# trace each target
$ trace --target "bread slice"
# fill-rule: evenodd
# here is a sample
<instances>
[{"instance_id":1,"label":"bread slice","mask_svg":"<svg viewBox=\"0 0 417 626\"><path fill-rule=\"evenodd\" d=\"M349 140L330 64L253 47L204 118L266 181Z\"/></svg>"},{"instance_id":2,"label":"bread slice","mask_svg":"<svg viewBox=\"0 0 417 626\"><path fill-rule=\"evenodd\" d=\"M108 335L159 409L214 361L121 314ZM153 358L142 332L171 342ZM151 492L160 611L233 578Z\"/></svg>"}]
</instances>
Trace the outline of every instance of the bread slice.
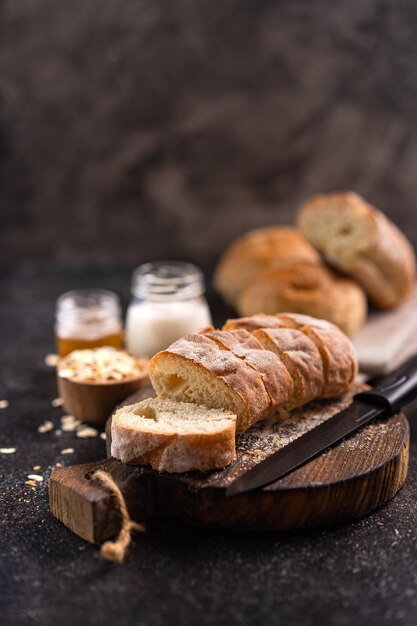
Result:
<instances>
[{"instance_id":1,"label":"bread slice","mask_svg":"<svg viewBox=\"0 0 417 626\"><path fill-rule=\"evenodd\" d=\"M342 396L349 390L357 373L357 358L352 344L339 328L333 324L324 320L301 314L291 313L282 313L274 316L260 314L250 317L239 318L227 321L223 329L247 329L253 332L259 329L277 329L290 328L299 330L307 336L316 346L322 358L324 379L320 397L324 398Z\"/></svg>"},{"instance_id":2,"label":"bread slice","mask_svg":"<svg viewBox=\"0 0 417 626\"><path fill-rule=\"evenodd\" d=\"M272 351L282 361L292 378L293 382L293 393L285 408L290 409L298 407L320 397L323 389L324 377L323 362L315 343L305 334L301 330L289 329L259 329L254 331L254 335L267 351Z\"/></svg>"},{"instance_id":3,"label":"bread slice","mask_svg":"<svg viewBox=\"0 0 417 626\"><path fill-rule=\"evenodd\" d=\"M363 286L373 303L382 308L395 307L409 295L414 284L416 263L414 250L406 238L391 221L357 194L349 192L340 192L314 196L302 205L298 214L298 225L307 239L324 254L331 263L353 277Z\"/></svg>"},{"instance_id":4,"label":"bread slice","mask_svg":"<svg viewBox=\"0 0 417 626\"><path fill-rule=\"evenodd\" d=\"M349 390L356 376L358 368L356 355L352 344L346 336L334 325L329 322L300 314L287 313L277 315L281 323L287 327L300 330L314 342L320 354L323 364L324 378L321 396L323 398L342 396Z\"/></svg>"},{"instance_id":5,"label":"bread slice","mask_svg":"<svg viewBox=\"0 0 417 626\"><path fill-rule=\"evenodd\" d=\"M117 410L113 416L111 430L111 455L124 463L136 465L150 465L156 470L168 472L184 472L193 470L206 471L224 467L233 461L236 456L235 443L236 417L233 413L175 401L150 398L140 402Z\"/></svg>"},{"instance_id":6,"label":"bread slice","mask_svg":"<svg viewBox=\"0 0 417 626\"><path fill-rule=\"evenodd\" d=\"M234 240L221 257L216 269L214 277L214 285L217 290L230 305L235 306L238 295L261 271L286 268L297 264L310 265L321 265L320 256L297 229L290 227L275 227L256 229L248 232Z\"/></svg>"},{"instance_id":7,"label":"bread slice","mask_svg":"<svg viewBox=\"0 0 417 626\"><path fill-rule=\"evenodd\" d=\"M236 306L240 315L247 316L262 311L268 314L273 314L283 311L290 311L309 315L327 320L335 324L348 335L352 336L360 329L364 322L367 310L367 303L364 291L356 282L340 276L323 266L297 266L290 268L260 273L253 282L246 286L238 296Z\"/></svg>"},{"instance_id":8,"label":"bread slice","mask_svg":"<svg viewBox=\"0 0 417 626\"><path fill-rule=\"evenodd\" d=\"M207 337L216 342L218 346L222 349L230 350L235 356L242 359L259 374L264 384L270 400L270 405L264 416L274 413L278 406L287 404L292 397L294 392L294 386L293 381L287 369L281 359L272 352L266 351L261 343L251 333L243 329L230 331L217 330L204 333Z\"/></svg>"},{"instance_id":9,"label":"bread slice","mask_svg":"<svg viewBox=\"0 0 417 626\"><path fill-rule=\"evenodd\" d=\"M159 397L202 405L212 408L229 410L237 416L237 432L243 432L264 415L270 407L270 398L258 372L228 350L221 350L214 341L201 334L190 334L178 340L166 350L158 353L151 359L149 373L150 381Z\"/></svg>"}]
</instances>

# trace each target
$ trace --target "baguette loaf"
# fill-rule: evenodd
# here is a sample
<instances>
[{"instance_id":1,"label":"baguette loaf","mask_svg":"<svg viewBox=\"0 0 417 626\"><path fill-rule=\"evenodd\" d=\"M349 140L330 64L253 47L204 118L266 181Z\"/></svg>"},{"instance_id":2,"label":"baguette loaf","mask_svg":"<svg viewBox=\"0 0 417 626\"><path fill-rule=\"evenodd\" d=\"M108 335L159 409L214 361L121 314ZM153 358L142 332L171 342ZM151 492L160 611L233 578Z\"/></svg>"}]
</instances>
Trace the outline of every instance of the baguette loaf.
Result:
<instances>
[{"instance_id":1,"label":"baguette loaf","mask_svg":"<svg viewBox=\"0 0 417 626\"><path fill-rule=\"evenodd\" d=\"M415 279L415 254L408 240L391 221L357 194L349 192L340 192L314 196L302 205L298 214L298 225L307 239L324 254L330 263L356 279L364 288L372 302L380 308L392 308L401 303L410 293Z\"/></svg>"},{"instance_id":2,"label":"baguette loaf","mask_svg":"<svg viewBox=\"0 0 417 626\"><path fill-rule=\"evenodd\" d=\"M343 396L349 389L357 373L357 361L353 346L346 336L341 332L339 328L327 321L300 314L287 313L274 316L260 314L250 317L245 317L227 321L223 328L227 330L242 328L251 331L263 328L292 328L301 331L314 342L322 359L324 380L321 394L322 398Z\"/></svg>"},{"instance_id":3,"label":"baguette loaf","mask_svg":"<svg viewBox=\"0 0 417 626\"><path fill-rule=\"evenodd\" d=\"M158 396L178 401L192 402L212 408L224 408L237 415L236 432L242 432L260 419L280 408L293 408L319 397L325 398L344 395L351 386L357 371L356 359L351 343L336 326L328 322L298 314L283 314L271 316L261 314L253 317L229 320L222 331L207 330L202 334L191 334L177 341L166 350L155 355L151 361L149 375Z\"/></svg>"},{"instance_id":4,"label":"baguette loaf","mask_svg":"<svg viewBox=\"0 0 417 626\"><path fill-rule=\"evenodd\" d=\"M364 323L367 311L367 303L363 289L357 284L350 280L339 276L324 266L296 266L291 268L265 272L258 275L255 280L247 285L238 296L236 307L241 316L251 315L261 310L265 313L277 313L281 311L289 311L306 314L316 317L325 319L337 325L344 332L350 336L356 333Z\"/></svg>"},{"instance_id":5,"label":"baguette loaf","mask_svg":"<svg viewBox=\"0 0 417 626\"><path fill-rule=\"evenodd\" d=\"M214 341L201 334L190 334L178 340L166 350L158 353L151 359L149 375L153 386L158 396L175 400L184 401L219 409L226 409L237 415L237 432L243 432L270 410L271 401L259 373L243 360L227 350L220 350Z\"/></svg>"},{"instance_id":6,"label":"baguette loaf","mask_svg":"<svg viewBox=\"0 0 417 626\"><path fill-rule=\"evenodd\" d=\"M149 464L156 470L170 472L183 472L193 470L205 471L224 467L236 458L235 443L236 416L232 413L190 404L153 398L119 409L113 416L111 430L112 441L111 446L111 455L124 463L136 465Z\"/></svg>"},{"instance_id":7,"label":"baguette loaf","mask_svg":"<svg viewBox=\"0 0 417 626\"><path fill-rule=\"evenodd\" d=\"M272 227L253 230L235 239L226 250L219 261L214 276L214 284L216 289L230 305L234 306L241 291L263 271L287 268L295 265L316 266L321 264L320 256L297 229L289 227Z\"/></svg>"},{"instance_id":8,"label":"baguette loaf","mask_svg":"<svg viewBox=\"0 0 417 626\"><path fill-rule=\"evenodd\" d=\"M294 392L294 383L287 369L283 363L274 352L265 351L262 344L252 335L247 331L242 329L234 331L212 331L204 334L212 340L222 349L230 350L236 356L242 359L259 374L263 382L270 401L269 406L265 414L266 415L274 413L279 405L287 404L293 396Z\"/></svg>"},{"instance_id":9,"label":"baguette loaf","mask_svg":"<svg viewBox=\"0 0 417 626\"><path fill-rule=\"evenodd\" d=\"M292 329L259 329L254 331L254 335L267 350L275 353L286 367L293 380L293 394L285 408L290 409L301 406L320 396L323 390L324 375L322 358L314 342L300 330Z\"/></svg>"}]
</instances>

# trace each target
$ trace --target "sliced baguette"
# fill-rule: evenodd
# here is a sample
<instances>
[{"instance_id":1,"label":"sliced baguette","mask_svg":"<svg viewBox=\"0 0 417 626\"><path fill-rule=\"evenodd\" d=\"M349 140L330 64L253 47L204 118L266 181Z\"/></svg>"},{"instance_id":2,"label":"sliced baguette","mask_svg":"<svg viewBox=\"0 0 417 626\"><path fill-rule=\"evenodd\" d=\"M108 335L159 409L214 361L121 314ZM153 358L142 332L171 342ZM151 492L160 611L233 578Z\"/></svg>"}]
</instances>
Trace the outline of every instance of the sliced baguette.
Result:
<instances>
[{"instance_id":1,"label":"sliced baguette","mask_svg":"<svg viewBox=\"0 0 417 626\"><path fill-rule=\"evenodd\" d=\"M319 397L323 391L324 376L323 363L318 349L312 340L300 330L287 328L289 329L260 329L254 331L254 335L266 350L276 354L285 366L293 380L293 393L291 398L287 403L286 408L291 409L301 406Z\"/></svg>"},{"instance_id":2,"label":"sliced baguette","mask_svg":"<svg viewBox=\"0 0 417 626\"><path fill-rule=\"evenodd\" d=\"M242 360L229 351L220 349L212 340L202 334L190 334L178 340L166 350L158 353L151 360L149 374L153 386L158 396L180 401L190 402L211 408L226 409L237 415L237 432L243 432L264 415L270 407L270 399L260 375Z\"/></svg>"},{"instance_id":3,"label":"sliced baguette","mask_svg":"<svg viewBox=\"0 0 417 626\"><path fill-rule=\"evenodd\" d=\"M246 329L253 332L261 328L272 329L289 328L300 330L314 342L322 358L324 378L322 390L320 396L324 398L344 395L350 388L357 373L357 358L351 341L344 335L340 329L333 324L324 320L305 315L292 313L283 313L275 315L258 314L251 317L245 317L227 321L223 328L227 330L232 329Z\"/></svg>"},{"instance_id":4,"label":"sliced baguette","mask_svg":"<svg viewBox=\"0 0 417 626\"><path fill-rule=\"evenodd\" d=\"M236 456L235 443L236 417L233 413L191 404L155 398L150 398L139 403L118 409L113 416L111 430L111 455L124 463L136 465L150 465L158 471L173 472L184 472L193 470L206 471L224 467L233 461Z\"/></svg>"},{"instance_id":5,"label":"sliced baguette","mask_svg":"<svg viewBox=\"0 0 417 626\"><path fill-rule=\"evenodd\" d=\"M249 332L243 329L232 331L222 331L218 330L205 333L207 337L216 342L221 349L228 349L236 356L242 359L259 374L264 384L270 400L270 405L265 415L271 414L275 412L278 406L287 404L292 397L294 392L294 386L293 381L286 367L280 358L273 352L265 350L263 345Z\"/></svg>"},{"instance_id":6,"label":"sliced baguette","mask_svg":"<svg viewBox=\"0 0 417 626\"><path fill-rule=\"evenodd\" d=\"M357 358L352 344L348 338L341 332L339 328L327 321L300 314L287 313L277 315L280 321L288 327L300 330L305 334L315 343L322 358L324 374L324 380L321 394L322 398L342 396L349 390L357 374Z\"/></svg>"}]
</instances>

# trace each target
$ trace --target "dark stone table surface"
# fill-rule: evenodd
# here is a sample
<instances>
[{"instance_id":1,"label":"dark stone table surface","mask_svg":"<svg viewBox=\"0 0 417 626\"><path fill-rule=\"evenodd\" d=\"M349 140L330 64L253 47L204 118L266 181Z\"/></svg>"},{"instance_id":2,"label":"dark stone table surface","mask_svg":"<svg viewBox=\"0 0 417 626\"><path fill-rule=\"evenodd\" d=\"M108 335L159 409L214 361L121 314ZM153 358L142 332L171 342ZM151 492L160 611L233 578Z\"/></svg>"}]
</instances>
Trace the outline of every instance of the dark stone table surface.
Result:
<instances>
[{"instance_id":1,"label":"dark stone table surface","mask_svg":"<svg viewBox=\"0 0 417 626\"><path fill-rule=\"evenodd\" d=\"M58 462L64 465L93 461L106 455L103 439L76 439L73 433L37 433L37 426L48 418L58 427L62 409L51 407L51 401L57 394L53 370L44 364L45 354L54 351L53 338L54 302L59 292L82 285L104 286L118 291L126 304L130 267L66 265L34 260L11 266L1 265L1 302L0 306L1 362L0 399L8 399L9 407L0 411L0 447L17 447L14 455L0 455L0 552L0 622L6 625L141 625L158 626L164 624L233 626L246 624L337 625L415 625L417 612L417 461L415 435L407 484L391 503L360 521L330 529L291 533L245 533L217 532L159 522L152 523L145 534L136 537L124 565L109 564L97 558L98 548L81 541L48 513L47 480ZM37 464L44 479L35 489L24 483ZM211 300L218 321L227 313L215 300ZM65 456L60 451L73 446L75 453Z\"/></svg>"}]
</instances>

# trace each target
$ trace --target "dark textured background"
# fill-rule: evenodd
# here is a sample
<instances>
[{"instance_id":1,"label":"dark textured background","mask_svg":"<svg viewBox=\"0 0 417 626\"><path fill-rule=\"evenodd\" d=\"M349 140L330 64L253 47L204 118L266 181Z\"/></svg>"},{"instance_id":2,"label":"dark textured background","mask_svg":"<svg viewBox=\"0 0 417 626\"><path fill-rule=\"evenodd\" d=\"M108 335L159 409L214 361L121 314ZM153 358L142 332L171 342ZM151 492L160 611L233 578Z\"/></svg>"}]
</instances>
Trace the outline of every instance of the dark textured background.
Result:
<instances>
[{"instance_id":1,"label":"dark textured background","mask_svg":"<svg viewBox=\"0 0 417 626\"><path fill-rule=\"evenodd\" d=\"M233 235L255 225L290 221L299 202L313 192L341 188L356 189L397 220L417 242L417 231L414 227L414 202L417 195L417 36L417 4L411 0L357 0L328 2L324 0L174 0L72 0L68 2L49 0L2 0L0 71L0 145L2 164L0 250L7 256L49 255L57 259L115 260L133 263L152 258L176 257L211 261Z\"/></svg>"},{"instance_id":2,"label":"dark textured background","mask_svg":"<svg viewBox=\"0 0 417 626\"><path fill-rule=\"evenodd\" d=\"M179 257L201 262L207 271L228 239L252 226L292 220L297 203L313 192L342 188L358 190L396 220L417 245L414 202L417 195L417 4L412 0L279 0L0 0L0 277L0 399L9 399L10 407L0 412L0 447L16 446L16 454L0 457L0 623L9 626L213 626L363 626L415 626L417 612L417 458L415 452L417 410L410 411L413 438L410 471L406 486L388 506L354 524L306 533L218 533L158 523L136 539L125 564L119 568L94 558L98 548L85 544L49 515L46 481L58 462L68 464L97 460L105 453L102 439L76 440L72 433L39 435L37 425L50 418L58 428L62 410L50 408L56 389L53 371L44 365L44 355L53 349L54 302L58 294L72 287L93 285L115 289L127 302L129 275L134 264L153 258ZM34 490L24 482L37 463L45 481ZM217 322L227 313L210 292L210 301ZM74 455L62 455L61 450L73 445Z\"/></svg>"}]
</instances>

